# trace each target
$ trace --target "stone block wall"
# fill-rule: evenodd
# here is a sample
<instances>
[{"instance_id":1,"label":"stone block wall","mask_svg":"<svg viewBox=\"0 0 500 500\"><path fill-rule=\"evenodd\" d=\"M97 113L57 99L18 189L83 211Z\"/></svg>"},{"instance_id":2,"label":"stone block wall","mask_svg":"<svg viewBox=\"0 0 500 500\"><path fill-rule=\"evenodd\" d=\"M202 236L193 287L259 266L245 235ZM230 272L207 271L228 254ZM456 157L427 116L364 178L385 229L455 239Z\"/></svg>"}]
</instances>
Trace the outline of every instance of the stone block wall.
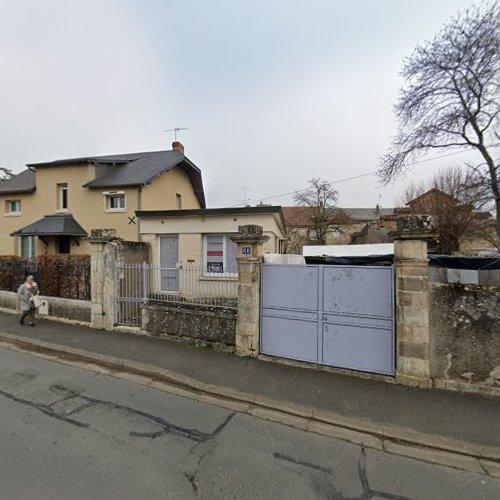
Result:
<instances>
[{"instance_id":1,"label":"stone block wall","mask_svg":"<svg viewBox=\"0 0 500 500\"><path fill-rule=\"evenodd\" d=\"M477 384L500 388L500 286L495 286L453 283L431 283L429 292L430 296L430 330L433 347L431 353L431 374L433 378L444 380L444 387L454 388L460 385Z\"/></svg>"},{"instance_id":2,"label":"stone block wall","mask_svg":"<svg viewBox=\"0 0 500 500\"><path fill-rule=\"evenodd\" d=\"M429 266L429 270L428 274L430 282L447 283L456 283L478 285L493 285L500 286L500 269L483 269L479 270L446 268L434 266Z\"/></svg>"},{"instance_id":3,"label":"stone block wall","mask_svg":"<svg viewBox=\"0 0 500 500\"><path fill-rule=\"evenodd\" d=\"M397 380L401 383L427 386L429 382L430 367L429 362L430 341L429 336L429 315L427 246L425 241L415 240L396 240L395 245L396 300L397 375Z\"/></svg>"},{"instance_id":4,"label":"stone block wall","mask_svg":"<svg viewBox=\"0 0 500 500\"><path fill-rule=\"evenodd\" d=\"M151 336L172 338L187 341L207 343L224 350L234 351L236 332L237 309L213 306L182 304L171 302L155 302L151 301L142 310L142 332Z\"/></svg>"}]
</instances>

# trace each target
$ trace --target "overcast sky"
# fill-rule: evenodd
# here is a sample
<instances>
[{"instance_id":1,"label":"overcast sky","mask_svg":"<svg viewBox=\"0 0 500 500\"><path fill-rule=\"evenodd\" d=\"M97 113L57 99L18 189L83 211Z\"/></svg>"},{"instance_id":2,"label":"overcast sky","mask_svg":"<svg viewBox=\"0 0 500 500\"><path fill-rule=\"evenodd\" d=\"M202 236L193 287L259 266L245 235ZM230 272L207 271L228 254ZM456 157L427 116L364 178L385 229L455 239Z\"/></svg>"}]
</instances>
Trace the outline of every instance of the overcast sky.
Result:
<instances>
[{"instance_id":1,"label":"overcast sky","mask_svg":"<svg viewBox=\"0 0 500 500\"><path fill-rule=\"evenodd\" d=\"M19 172L25 163L88 155L170 149L172 136L162 131L175 127L190 127L180 135L188 157L202 169L209 207L241 205L246 187L251 202L303 188L311 177L322 177L333 181L372 172L396 128L392 110L401 82L399 73L404 56L410 55L417 42L431 37L450 16L472 3L464 0L175 0L0 0L0 164ZM380 187L374 175L337 184L340 205L353 207L392 206L408 180L428 177L437 167L460 161L460 155L415 165L413 174L388 187ZM275 204L291 204L291 195L266 199Z\"/></svg>"}]
</instances>

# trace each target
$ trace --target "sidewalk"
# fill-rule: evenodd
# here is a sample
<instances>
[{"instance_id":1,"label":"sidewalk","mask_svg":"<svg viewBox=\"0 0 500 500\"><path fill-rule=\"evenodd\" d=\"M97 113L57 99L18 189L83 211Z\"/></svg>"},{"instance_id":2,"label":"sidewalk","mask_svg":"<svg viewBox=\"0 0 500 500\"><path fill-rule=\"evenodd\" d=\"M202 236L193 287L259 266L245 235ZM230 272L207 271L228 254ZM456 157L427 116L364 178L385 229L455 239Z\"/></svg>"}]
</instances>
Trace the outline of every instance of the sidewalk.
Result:
<instances>
[{"instance_id":1,"label":"sidewalk","mask_svg":"<svg viewBox=\"0 0 500 500\"><path fill-rule=\"evenodd\" d=\"M253 359L241 358L232 355L165 340L122 333L111 333L46 321L39 321L35 329L19 325L16 316L0 313L0 332L30 338L141 363L169 370L195 379L203 383L220 386L273 399L311 407L318 410L335 412L346 417L361 419L374 423L405 428L418 432L464 441L476 445L500 447L500 400L489 399L478 396L439 390L425 390L347 376L282 365Z\"/></svg>"}]
</instances>

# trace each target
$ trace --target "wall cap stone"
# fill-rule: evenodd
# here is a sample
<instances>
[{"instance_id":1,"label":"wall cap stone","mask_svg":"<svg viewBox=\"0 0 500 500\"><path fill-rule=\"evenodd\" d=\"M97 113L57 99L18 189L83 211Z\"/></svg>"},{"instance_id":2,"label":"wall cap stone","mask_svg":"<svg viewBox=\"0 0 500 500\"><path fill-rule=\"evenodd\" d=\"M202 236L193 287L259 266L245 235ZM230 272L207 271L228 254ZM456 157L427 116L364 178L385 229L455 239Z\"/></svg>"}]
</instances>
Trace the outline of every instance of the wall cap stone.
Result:
<instances>
[{"instance_id":1,"label":"wall cap stone","mask_svg":"<svg viewBox=\"0 0 500 500\"><path fill-rule=\"evenodd\" d=\"M269 236L263 235L263 227L259 225L242 225L238 226L238 235L230 236L231 240L237 243L262 244L269 240Z\"/></svg>"},{"instance_id":2,"label":"wall cap stone","mask_svg":"<svg viewBox=\"0 0 500 500\"><path fill-rule=\"evenodd\" d=\"M436 238L437 234L435 230L435 225L432 217L428 215L408 215L408 216L397 217L397 230L389 232L389 236L396 240L408 239L425 240Z\"/></svg>"}]
</instances>

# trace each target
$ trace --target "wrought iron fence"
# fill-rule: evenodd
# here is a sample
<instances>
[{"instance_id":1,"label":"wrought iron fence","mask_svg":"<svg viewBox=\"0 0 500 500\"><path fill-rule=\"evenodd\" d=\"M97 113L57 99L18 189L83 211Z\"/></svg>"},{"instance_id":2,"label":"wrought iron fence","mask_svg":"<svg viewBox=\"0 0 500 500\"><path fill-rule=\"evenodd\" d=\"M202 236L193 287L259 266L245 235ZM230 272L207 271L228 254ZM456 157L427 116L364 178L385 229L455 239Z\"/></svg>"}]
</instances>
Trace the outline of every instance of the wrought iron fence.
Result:
<instances>
[{"instance_id":1,"label":"wrought iron fence","mask_svg":"<svg viewBox=\"0 0 500 500\"><path fill-rule=\"evenodd\" d=\"M166 267L155 265L145 264L124 264L118 263L115 268L115 323L130 326L139 326L142 306L150 301L161 302L180 305L185 304L233 308L237 308L238 284L237 274L207 272L206 268L195 266Z\"/></svg>"}]
</instances>

